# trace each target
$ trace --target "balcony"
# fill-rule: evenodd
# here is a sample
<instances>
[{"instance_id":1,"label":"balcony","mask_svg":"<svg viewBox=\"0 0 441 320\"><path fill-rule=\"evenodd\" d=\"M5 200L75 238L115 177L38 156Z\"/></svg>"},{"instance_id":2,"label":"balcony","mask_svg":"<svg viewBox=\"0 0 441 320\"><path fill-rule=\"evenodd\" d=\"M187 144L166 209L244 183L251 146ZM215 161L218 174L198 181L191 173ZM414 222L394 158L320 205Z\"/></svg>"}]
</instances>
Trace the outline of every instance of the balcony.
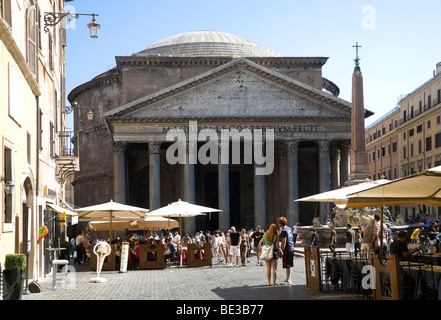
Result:
<instances>
[{"instance_id":1,"label":"balcony","mask_svg":"<svg viewBox=\"0 0 441 320\"><path fill-rule=\"evenodd\" d=\"M56 173L58 178L60 182L64 183L67 177L75 172L80 170L79 163L79 157L77 153L73 142L74 131L62 131L57 133L60 141L60 147L59 154L56 154L55 158L56 164Z\"/></svg>"}]
</instances>

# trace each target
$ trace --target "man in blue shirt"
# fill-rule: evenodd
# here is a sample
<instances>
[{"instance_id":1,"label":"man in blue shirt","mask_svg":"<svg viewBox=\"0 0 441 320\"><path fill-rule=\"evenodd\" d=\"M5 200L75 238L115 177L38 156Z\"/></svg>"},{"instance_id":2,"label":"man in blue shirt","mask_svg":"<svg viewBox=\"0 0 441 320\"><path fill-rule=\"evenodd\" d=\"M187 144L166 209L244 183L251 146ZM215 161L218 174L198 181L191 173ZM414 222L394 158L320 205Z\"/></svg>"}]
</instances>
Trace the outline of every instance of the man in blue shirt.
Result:
<instances>
[{"instance_id":1,"label":"man in blue shirt","mask_svg":"<svg viewBox=\"0 0 441 320\"><path fill-rule=\"evenodd\" d=\"M293 236L291 228L287 226L287 221L285 217L281 217L276 220L278 224L281 229L280 237L281 241L281 248L283 252L283 268L286 269L286 280L280 284L283 285L292 285L291 274L291 268L293 267L294 251L294 247Z\"/></svg>"}]
</instances>

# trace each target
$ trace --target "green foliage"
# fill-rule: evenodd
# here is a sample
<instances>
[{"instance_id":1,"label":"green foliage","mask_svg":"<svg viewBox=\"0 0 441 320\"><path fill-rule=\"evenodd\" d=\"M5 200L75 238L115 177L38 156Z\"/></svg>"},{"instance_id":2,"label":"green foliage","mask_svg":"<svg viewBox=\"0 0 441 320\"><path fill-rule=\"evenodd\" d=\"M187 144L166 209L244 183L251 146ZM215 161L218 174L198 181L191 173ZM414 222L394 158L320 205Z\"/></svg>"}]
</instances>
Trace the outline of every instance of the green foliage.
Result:
<instances>
[{"instance_id":1,"label":"green foliage","mask_svg":"<svg viewBox=\"0 0 441 320\"><path fill-rule=\"evenodd\" d=\"M26 255L24 254L7 254L5 258L5 270L25 270L26 268Z\"/></svg>"}]
</instances>

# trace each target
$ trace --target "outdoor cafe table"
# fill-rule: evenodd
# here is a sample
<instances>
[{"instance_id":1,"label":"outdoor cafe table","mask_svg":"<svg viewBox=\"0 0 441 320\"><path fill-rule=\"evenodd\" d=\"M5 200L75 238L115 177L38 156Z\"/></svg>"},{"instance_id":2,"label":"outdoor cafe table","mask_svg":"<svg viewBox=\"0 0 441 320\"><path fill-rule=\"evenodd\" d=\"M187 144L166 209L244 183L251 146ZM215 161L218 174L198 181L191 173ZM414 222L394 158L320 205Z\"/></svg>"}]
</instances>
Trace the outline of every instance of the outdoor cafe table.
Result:
<instances>
[{"instance_id":1,"label":"outdoor cafe table","mask_svg":"<svg viewBox=\"0 0 441 320\"><path fill-rule=\"evenodd\" d=\"M422 297L424 289L430 288L434 288L437 292L437 299L441 301L441 266L421 263L410 262L410 266L408 262L400 262L401 268L403 285L407 284L406 282L412 279L413 282L416 283L414 290L412 293L414 299L418 299Z\"/></svg>"},{"instance_id":2,"label":"outdoor cafe table","mask_svg":"<svg viewBox=\"0 0 441 320\"><path fill-rule=\"evenodd\" d=\"M411 261L414 262L421 262L425 264L432 264L437 266L441 266L441 253L432 253L430 254L425 254L423 255L415 254L411 256Z\"/></svg>"}]
</instances>

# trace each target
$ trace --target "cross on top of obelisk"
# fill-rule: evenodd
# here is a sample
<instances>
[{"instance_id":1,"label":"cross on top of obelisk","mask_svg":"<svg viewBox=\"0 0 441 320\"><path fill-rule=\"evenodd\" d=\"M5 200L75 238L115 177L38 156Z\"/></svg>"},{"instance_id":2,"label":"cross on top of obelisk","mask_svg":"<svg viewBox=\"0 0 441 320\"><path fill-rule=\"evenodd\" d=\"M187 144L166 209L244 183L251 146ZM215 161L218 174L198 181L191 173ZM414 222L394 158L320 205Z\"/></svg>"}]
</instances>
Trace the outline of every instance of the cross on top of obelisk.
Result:
<instances>
[{"instance_id":1,"label":"cross on top of obelisk","mask_svg":"<svg viewBox=\"0 0 441 320\"><path fill-rule=\"evenodd\" d=\"M354 59L356 66L359 66L359 62L360 58L358 55L358 48L362 47L358 45L358 43L357 41L355 46L352 46L356 48L356 59Z\"/></svg>"}]
</instances>

